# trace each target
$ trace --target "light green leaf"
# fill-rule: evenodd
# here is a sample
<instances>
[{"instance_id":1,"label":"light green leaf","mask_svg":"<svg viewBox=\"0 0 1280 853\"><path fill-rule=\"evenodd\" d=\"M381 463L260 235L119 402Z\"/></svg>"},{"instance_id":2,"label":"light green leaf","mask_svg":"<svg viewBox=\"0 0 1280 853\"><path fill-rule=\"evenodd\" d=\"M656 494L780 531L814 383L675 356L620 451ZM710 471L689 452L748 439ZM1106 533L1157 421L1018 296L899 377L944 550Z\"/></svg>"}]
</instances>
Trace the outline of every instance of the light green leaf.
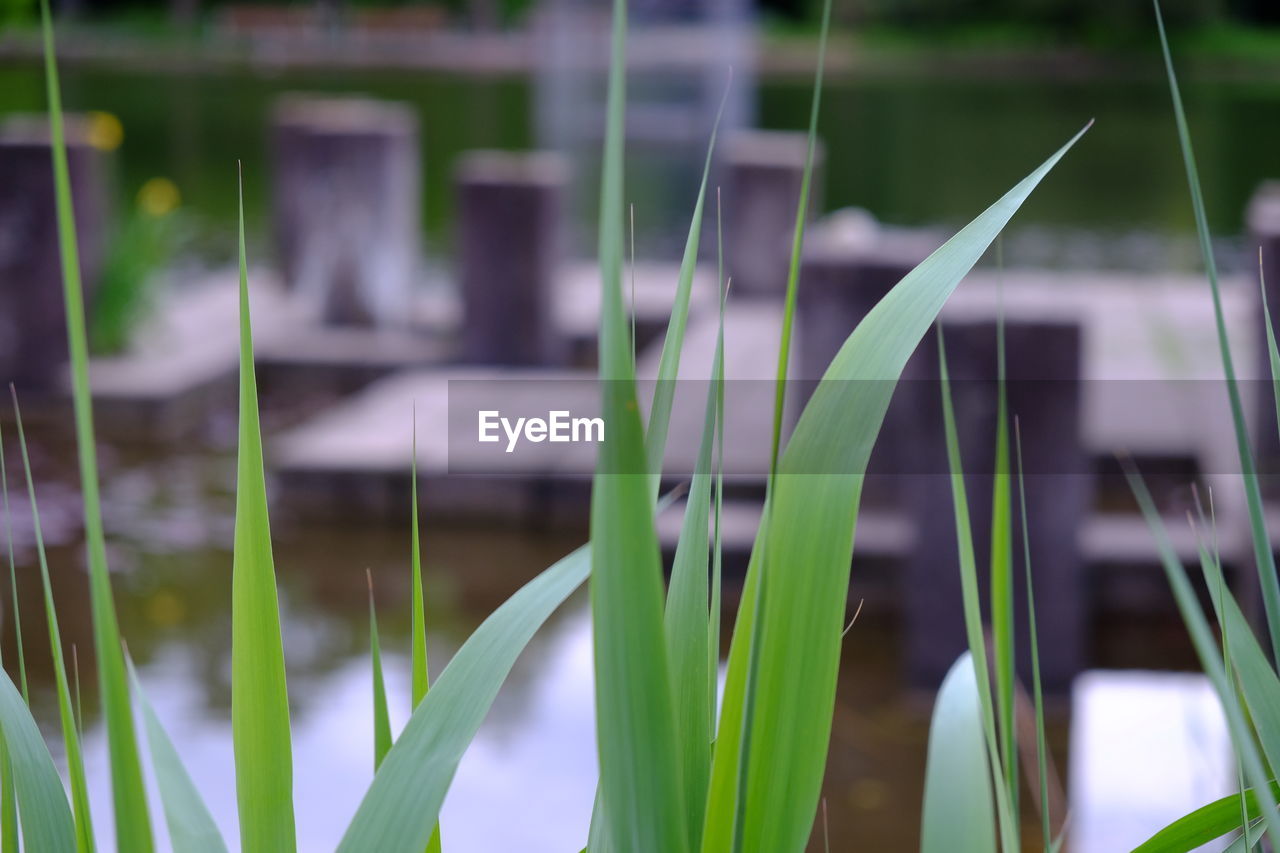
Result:
<instances>
[{"instance_id":1,"label":"light green leaf","mask_svg":"<svg viewBox=\"0 0 1280 853\"><path fill-rule=\"evenodd\" d=\"M372 580L370 574L369 586L370 655L371 659L374 742L374 768L375 772L381 764L393 741L380 649Z\"/></svg>"},{"instance_id":2,"label":"light green leaf","mask_svg":"<svg viewBox=\"0 0 1280 853\"><path fill-rule=\"evenodd\" d=\"M15 417L26 480L41 575L46 619L54 668L59 715L71 787L77 835L77 850L83 853L94 850L95 846L85 770L76 716L73 710L58 619L53 598L42 529L23 423L15 389L11 386Z\"/></svg>"},{"instance_id":3,"label":"light green leaf","mask_svg":"<svg viewBox=\"0 0 1280 853\"><path fill-rule=\"evenodd\" d=\"M753 554L743 598L748 601L760 569L760 551L771 555L764 562L772 578L759 625L766 641L761 660L746 809L745 850L783 851L803 848L815 812L828 746L856 513L866 464L896 382L911 353L958 284L1037 185L1076 140L1078 135L910 273L872 309L839 351L802 414L782 458L776 484ZM740 724L744 676L735 669L747 664L742 648L749 646L753 626L741 620L752 610L743 608L735 632L713 766L712 797L707 822L724 820L725 804L717 798L734 796L733 787L718 777L737 768L733 725ZM724 835L712 835L709 827L703 850L725 851Z\"/></svg>"},{"instance_id":4,"label":"light green leaf","mask_svg":"<svg viewBox=\"0 0 1280 853\"><path fill-rule=\"evenodd\" d=\"M1240 827L1239 802L1242 794L1234 793L1206 805L1171 823L1134 849L1133 853L1188 853ZM1243 792L1250 819L1254 821L1260 814L1256 794L1250 789ZM1280 798L1280 785L1273 780L1270 785L1272 799Z\"/></svg>"},{"instance_id":5,"label":"light green leaf","mask_svg":"<svg viewBox=\"0 0 1280 853\"><path fill-rule=\"evenodd\" d=\"M936 699L929 734L920 853L988 853L996 849L995 814L979 696L972 655L966 651L954 664L942 684Z\"/></svg>"},{"instance_id":6,"label":"light green leaf","mask_svg":"<svg viewBox=\"0 0 1280 853\"><path fill-rule=\"evenodd\" d=\"M7 747L13 770L24 849L28 851L72 851L77 847L74 821L62 784L47 747L28 708L6 672L0 669L0 729Z\"/></svg>"},{"instance_id":7,"label":"light green leaf","mask_svg":"<svg viewBox=\"0 0 1280 853\"><path fill-rule=\"evenodd\" d=\"M590 569L590 551L585 545L554 564L527 584L487 618L457 652L408 721L377 772L338 848L341 853L421 853L427 843L458 764L516 659L529 640L555 609L586 579Z\"/></svg>"},{"instance_id":8,"label":"light green leaf","mask_svg":"<svg viewBox=\"0 0 1280 853\"><path fill-rule=\"evenodd\" d=\"M40 0L56 206L76 437L79 461L89 569L92 618L100 688L110 760L117 847L135 853L151 853L154 847L133 721L119 631L108 572L102 518L90 390L88 380L88 356L84 306L74 213L67 160L53 32L48 0Z\"/></svg>"},{"instance_id":9,"label":"light green leaf","mask_svg":"<svg viewBox=\"0 0 1280 853\"><path fill-rule=\"evenodd\" d=\"M150 751L153 770L160 793L173 853L226 853L226 845L204 801L189 774L178 752L145 693L131 659L128 663L135 696L142 711L145 731Z\"/></svg>"},{"instance_id":10,"label":"light green leaf","mask_svg":"<svg viewBox=\"0 0 1280 853\"><path fill-rule=\"evenodd\" d=\"M286 853L296 848L292 787L292 756L288 699L263 463L250 315L241 189L239 235L240 293L240 403L232 594L232 727L242 849L247 853Z\"/></svg>"}]
</instances>

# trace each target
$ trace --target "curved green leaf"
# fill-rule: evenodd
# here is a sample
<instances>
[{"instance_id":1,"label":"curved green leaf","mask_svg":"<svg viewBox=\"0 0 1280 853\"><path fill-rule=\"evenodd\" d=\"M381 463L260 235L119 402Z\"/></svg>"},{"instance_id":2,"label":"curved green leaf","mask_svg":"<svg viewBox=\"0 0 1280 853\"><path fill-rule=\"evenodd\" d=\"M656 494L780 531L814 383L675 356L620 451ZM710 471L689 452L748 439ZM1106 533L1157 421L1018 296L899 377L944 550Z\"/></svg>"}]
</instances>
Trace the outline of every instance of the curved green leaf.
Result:
<instances>
[{"instance_id":1,"label":"curved green leaf","mask_svg":"<svg viewBox=\"0 0 1280 853\"><path fill-rule=\"evenodd\" d=\"M296 848L292 787L292 759L289 708L266 492L249 305L243 210L243 191L241 187L239 228L240 304L240 402L232 589L232 727L242 850L246 853L286 853Z\"/></svg>"},{"instance_id":2,"label":"curved green leaf","mask_svg":"<svg viewBox=\"0 0 1280 853\"><path fill-rule=\"evenodd\" d=\"M128 664L135 695L142 711L145 731L150 751L152 764L164 811L173 853L226 853L226 845L203 799L190 776L176 748L143 690L131 659Z\"/></svg>"},{"instance_id":3,"label":"curved green leaf","mask_svg":"<svg viewBox=\"0 0 1280 853\"><path fill-rule=\"evenodd\" d=\"M920 853L988 853L996 849L995 823L996 819L978 688L971 654L965 651L950 669L938 692L929 731Z\"/></svg>"},{"instance_id":4,"label":"curved green leaf","mask_svg":"<svg viewBox=\"0 0 1280 853\"><path fill-rule=\"evenodd\" d=\"M77 845L74 821L61 781L47 747L28 708L7 674L0 670L0 725L13 769L24 848L29 851L73 851Z\"/></svg>"},{"instance_id":5,"label":"curved green leaf","mask_svg":"<svg viewBox=\"0 0 1280 853\"><path fill-rule=\"evenodd\" d=\"M1234 793L1203 806L1175 821L1162 829L1145 842L1134 849L1133 853L1186 853L1240 828L1240 793ZM1250 820L1255 819L1261 814L1255 793L1251 788L1243 793ZM1272 799L1280 798L1280 784L1271 781Z\"/></svg>"}]
</instances>

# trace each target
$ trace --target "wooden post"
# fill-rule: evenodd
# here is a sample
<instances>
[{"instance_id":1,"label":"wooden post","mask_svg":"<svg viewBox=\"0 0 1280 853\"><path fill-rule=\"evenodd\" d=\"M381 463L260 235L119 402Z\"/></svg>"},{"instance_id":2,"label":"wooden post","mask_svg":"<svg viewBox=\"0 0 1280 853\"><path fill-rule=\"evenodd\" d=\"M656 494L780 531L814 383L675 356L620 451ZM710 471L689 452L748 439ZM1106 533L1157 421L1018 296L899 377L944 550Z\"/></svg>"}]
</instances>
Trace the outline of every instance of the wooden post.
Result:
<instances>
[{"instance_id":1,"label":"wooden post","mask_svg":"<svg viewBox=\"0 0 1280 853\"><path fill-rule=\"evenodd\" d=\"M497 365L532 365L560 363L564 358L564 342L556 332L553 313L555 275L561 259L563 207L568 168L556 154L479 151L466 154L457 169L458 261L464 311L462 338L463 357L467 362Z\"/></svg>"},{"instance_id":2,"label":"wooden post","mask_svg":"<svg viewBox=\"0 0 1280 853\"><path fill-rule=\"evenodd\" d=\"M420 155L417 120L406 106L363 99L326 99L293 95L280 98L273 115L273 211L279 261L286 284L312 303L325 322L337 325L402 325L411 313L412 292L419 273L419 229L421 198Z\"/></svg>"},{"instance_id":3,"label":"wooden post","mask_svg":"<svg viewBox=\"0 0 1280 853\"><path fill-rule=\"evenodd\" d=\"M44 117L9 118L0 129L0 381L16 383L20 391L48 392L57 390L63 381L68 352L56 205L48 124ZM102 267L108 214L108 166L105 152L92 144L94 140L90 119L68 114L64 119L68 165L77 232L82 285L86 304L90 304Z\"/></svg>"},{"instance_id":4,"label":"wooden post","mask_svg":"<svg viewBox=\"0 0 1280 853\"><path fill-rule=\"evenodd\" d=\"M1084 564L1078 538L1092 500L1093 478L1082 434L1081 327L1077 321L1007 319L1005 328L1011 456L1014 452L1013 417L1021 424L1032 567L1034 575L1041 670L1046 690L1066 690L1083 663L1085 606ZM905 563L902 588L906 669L911 684L934 689L957 656L967 648L952 497L945 450L940 391L937 375L937 336L930 333L920 351L921 363L935 365L932 379L912 384L913 416L902 440L913 446L914 470L906 479L909 509L917 530L915 547ZM997 328L993 320L944 322L945 341L984 610L989 621L990 527L995 464L997 388ZM1020 674L1030 677L1020 511L1015 478L1011 484L1013 498L1015 617ZM1011 461L1010 476L1016 478L1016 462Z\"/></svg>"},{"instance_id":5,"label":"wooden post","mask_svg":"<svg viewBox=\"0 0 1280 853\"><path fill-rule=\"evenodd\" d=\"M726 143L727 174L724 201L725 232L728 272L733 278L733 293L743 296L765 296L776 298L785 292L797 208L799 201L808 142L806 133L743 131L732 135ZM819 142L815 152L810 194L809 212L821 211L823 148Z\"/></svg>"}]
</instances>

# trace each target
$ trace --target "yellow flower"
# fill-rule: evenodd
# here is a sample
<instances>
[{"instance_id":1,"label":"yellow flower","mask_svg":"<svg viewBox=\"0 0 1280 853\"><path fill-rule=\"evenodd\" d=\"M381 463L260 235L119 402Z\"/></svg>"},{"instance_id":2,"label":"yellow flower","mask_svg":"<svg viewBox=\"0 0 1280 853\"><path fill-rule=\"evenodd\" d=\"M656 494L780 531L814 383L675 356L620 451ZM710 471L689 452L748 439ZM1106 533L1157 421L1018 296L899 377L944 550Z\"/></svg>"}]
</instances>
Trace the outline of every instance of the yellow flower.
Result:
<instances>
[{"instance_id":1,"label":"yellow flower","mask_svg":"<svg viewBox=\"0 0 1280 853\"><path fill-rule=\"evenodd\" d=\"M101 111L93 111L88 114L88 141L91 146L103 151L112 151L119 147L124 137L122 124L117 117L110 113Z\"/></svg>"},{"instance_id":2,"label":"yellow flower","mask_svg":"<svg viewBox=\"0 0 1280 853\"><path fill-rule=\"evenodd\" d=\"M142 211L150 216L159 217L166 215L179 206L180 200L179 190L173 182L163 177L154 177L145 182L137 194L137 202Z\"/></svg>"}]
</instances>

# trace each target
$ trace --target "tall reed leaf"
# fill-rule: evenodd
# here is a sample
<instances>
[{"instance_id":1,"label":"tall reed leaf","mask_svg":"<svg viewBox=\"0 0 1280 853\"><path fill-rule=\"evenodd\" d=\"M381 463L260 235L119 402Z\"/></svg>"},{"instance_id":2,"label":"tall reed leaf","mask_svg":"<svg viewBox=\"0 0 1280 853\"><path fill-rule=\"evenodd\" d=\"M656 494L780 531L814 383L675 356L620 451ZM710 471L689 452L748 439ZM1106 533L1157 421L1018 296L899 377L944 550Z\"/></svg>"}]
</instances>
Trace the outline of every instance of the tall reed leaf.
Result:
<instances>
[{"instance_id":1,"label":"tall reed leaf","mask_svg":"<svg viewBox=\"0 0 1280 853\"><path fill-rule=\"evenodd\" d=\"M75 715L73 710L58 619L53 597L45 547L24 429L16 393L11 385L15 416L29 499L41 576L46 619L54 669L59 715L70 783L77 835L77 850L84 853L95 849L90 807L81 743Z\"/></svg>"},{"instance_id":2,"label":"tall reed leaf","mask_svg":"<svg viewBox=\"0 0 1280 853\"><path fill-rule=\"evenodd\" d=\"M589 547L584 546L564 557L518 591L483 622L457 652L418 706L385 758L337 849L342 853L421 853L429 839L445 796L463 754L474 737L515 660L535 632L564 600L587 579L591 564Z\"/></svg>"},{"instance_id":3,"label":"tall reed leaf","mask_svg":"<svg viewBox=\"0 0 1280 853\"><path fill-rule=\"evenodd\" d=\"M28 851L71 851L77 848L75 823L62 784L48 749L25 702L7 674L0 669L0 731L6 744L13 769L24 849Z\"/></svg>"},{"instance_id":4,"label":"tall reed leaf","mask_svg":"<svg viewBox=\"0 0 1280 853\"><path fill-rule=\"evenodd\" d=\"M987 742L991 780L996 795L998 823L1002 849L1007 853L1016 850L1016 828L1008 786L1000 759L987 653L982 627L976 563L969 510L952 399L942 328L938 327L939 367L946 446L950 471L965 628L976 676L982 723Z\"/></svg>"},{"instance_id":5,"label":"tall reed leaf","mask_svg":"<svg viewBox=\"0 0 1280 853\"><path fill-rule=\"evenodd\" d=\"M1201 250L1212 294L1216 327L1246 495L1254 553L1270 635L1273 659L1280 660L1280 582L1277 578L1276 564L1266 528L1257 474L1249 441L1243 406L1230 348L1213 250L1195 158L1159 4L1156 0L1154 5L1164 60Z\"/></svg>"},{"instance_id":6,"label":"tall reed leaf","mask_svg":"<svg viewBox=\"0 0 1280 853\"><path fill-rule=\"evenodd\" d=\"M240 405L232 591L232 723L241 842L244 853L285 853L296 848L292 787L292 757L288 698L266 493L252 339L243 216L243 191L241 186L239 226L240 313Z\"/></svg>"},{"instance_id":7,"label":"tall reed leaf","mask_svg":"<svg viewBox=\"0 0 1280 853\"><path fill-rule=\"evenodd\" d=\"M994 808L983 729L982 712L972 655L966 651L952 666L938 691L929 732L920 849L922 853L988 853L996 849Z\"/></svg>"},{"instance_id":8,"label":"tall reed leaf","mask_svg":"<svg viewBox=\"0 0 1280 853\"><path fill-rule=\"evenodd\" d=\"M10 595L18 660L21 691L24 701L30 703L25 662L24 642L19 604L12 522L12 515L10 509L7 473L3 447L3 433L0 429L0 494L3 498L3 507L5 519L5 529L8 559Z\"/></svg>"},{"instance_id":9,"label":"tall reed leaf","mask_svg":"<svg viewBox=\"0 0 1280 853\"><path fill-rule=\"evenodd\" d=\"M1125 468L1126 477L1155 540L1162 566L1202 667L1218 695L1223 707L1231 737L1247 781L1261 799L1261 812L1273 817L1276 812L1276 799L1270 788L1266 768L1237 695L1228 685L1221 654L1191 583L1169 540L1163 521L1145 484L1133 469L1130 463ZM1280 823L1270 819L1267 824L1267 836L1272 846L1280 850ZM1239 815L1238 805L1232 798L1237 819Z\"/></svg>"},{"instance_id":10,"label":"tall reed leaf","mask_svg":"<svg viewBox=\"0 0 1280 853\"><path fill-rule=\"evenodd\" d=\"M997 420L990 537L990 584L991 626L1001 758L1003 762L1003 776L1009 795L1011 812L1018 813L1017 759L1014 702L1014 689L1016 666L1014 626L1012 536L1012 510L1005 351L1005 329L1003 307L1003 278L1000 284L1000 304L997 323ZM1001 258L1000 242L997 238L997 257Z\"/></svg>"},{"instance_id":11,"label":"tall reed leaf","mask_svg":"<svg viewBox=\"0 0 1280 853\"><path fill-rule=\"evenodd\" d=\"M40 0L56 206L76 434L80 470L90 582L92 618L100 688L110 756L117 848L135 853L149 853L154 847L131 709L120 636L107 567L88 371L88 355L84 308L73 206L66 152L53 34L48 0Z\"/></svg>"},{"instance_id":12,"label":"tall reed leaf","mask_svg":"<svg viewBox=\"0 0 1280 853\"><path fill-rule=\"evenodd\" d=\"M419 520L418 485L416 443L416 407L413 418L411 477L411 597L411 692L413 709L417 708L429 690L429 672L426 639L425 596L422 575ZM426 849L427 853L441 853L440 826L436 824Z\"/></svg>"},{"instance_id":13,"label":"tall reed leaf","mask_svg":"<svg viewBox=\"0 0 1280 853\"><path fill-rule=\"evenodd\" d=\"M708 821L723 821L735 791L718 776L738 770L734 736L741 737L741 712L744 705L746 654L753 626L763 631L758 684L754 685L756 707L743 850L756 851L802 850L815 812L827 752L856 516L866 463L896 382L909 357L952 292L1036 186L1078 138L1079 134L910 273L870 312L840 349L802 414L780 462L778 477L753 554L744 596L750 595L760 573L759 551L764 550L771 580L758 627L750 624L750 608L743 608L735 631L715 753ZM727 850L725 832L704 836L704 850Z\"/></svg>"},{"instance_id":14,"label":"tall reed leaf","mask_svg":"<svg viewBox=\"0 0 1280 853\"><path fill-rule=\"evenodd\" d=\"M144 691L131 659L128 664L135 695L143 716L143 724L169 833L173 853L226 853L226 845L204 801L190 776L175 747Z\"/></svg>"},{"instance_id":15,"label":"tall reed leaf","mask_svg":"<svg viewBox=\"0 0 1280 853\"><path fill-rule=\"evenodd\" d=\"M1046 852L1053 849L1051 816L1049 810L1048 773L1048 753L1045 726L1043 693L1038 646L1038 637L1029 534L1029 528L1020 427L1015 418L1015 445L1027 605L1029 640L1031 655L1040 813L1043 847Z\"/></svg>"},{"instance_id":16,"label":"tall reed leaf","mask_svg":"<svg viewBox=\"0 0 1280 853\"><path fill-rule=\"evenodd\" d=\"M694 274L697 264L705 198L717 134L732 80L726 86L713 126L707 149L703 172L680 267L676 295L662 347L646 435L646 450L651 472L651 498L656 500L660 485L662 465L688 315ZM634 348L634 305L632 315L632 342ZM633 227L632 251L634 268L634 231Z\"/></svg>"},{"instance_id":17,"label":"tall reed leaf","mask_svg":"<svg viewBox=\"0 0 1280 853\"><path fill-rule=\"evenodd\" d=\"M719 383L713 379L708 385L703 432L679 540L674 557L665 617L666 648L671 667L672 691L677 711L677 728L682 758L690 836L690 849L696 849L700 843L710 769L714 692L708 690L708 684L714 687L714 661L709 644L709 517L712 483L712 455L718 424ZM723 322L720 324L711 375L718 378L722 371Z\"/></svg>"},{"instance_id":18,"label":"tall reed leaf","mask_svg":"<svg viewBox=\"0 0 1280 853\"><path fill-rule=\"evenodd\" d=\"M374 766L375 772L390 749L393 741L381 655L372 580L370 575L369 580L369 601L370 651L372 678L372 698L374 733Z\"/></svg>"},{"instance_id":19,"label":"tall reed leaf","mask_svg":"<svg viewBox=\"0 0 1280 853\"><path fill-rule=\"evenodd\" d=\"M595 660L596 717L602 805L613 844L620 853L655 851L679 853L688 849L689 838L675 716L663 636L662 573L648 476L621 472L647 470L645 440L637 404L633 365L622 298L622 166L625 96L626 0L614 0L612 44L602 176L599 246L602 295L599 342L602 413L609 428L600 447L592 492L591 521L592 569L591 593Z\"/></svg>"},{"instance_id":20,"label":"tall reed leaf","mask_svg":"<svg viewBox=\"0 0 1280 853\"><path fill-rule=\"evenodd\" d=\"M1240 813L1239 802L1242 794L1234 793L1203 806L1168 825L1136 848L1132 853L1185 853L1196 849L1240 827ZM1248 816L1251 821L1256 820L1261 814L1256 793L1251 789L1243 791ZM1271 800L1280 799L1280 783L1273 781L1270 786Z\"/></svg>"}]
</instances>

